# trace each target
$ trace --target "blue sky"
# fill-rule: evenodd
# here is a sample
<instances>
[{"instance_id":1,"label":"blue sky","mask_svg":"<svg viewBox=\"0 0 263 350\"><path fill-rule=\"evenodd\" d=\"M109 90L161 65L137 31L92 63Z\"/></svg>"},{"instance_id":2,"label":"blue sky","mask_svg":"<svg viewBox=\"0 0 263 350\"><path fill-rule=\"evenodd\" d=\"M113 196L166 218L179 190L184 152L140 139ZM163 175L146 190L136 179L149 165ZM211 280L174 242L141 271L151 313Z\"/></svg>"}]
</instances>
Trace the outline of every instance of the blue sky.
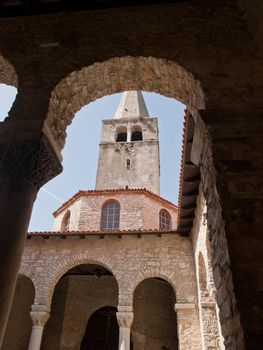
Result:
<instances>
[{"instance_id":1,"label":"blue sky","mask_svg":"<svg viewBox=\"0 0 263 350\"><path fill-rule=\"evenodd\" d=\"M39 192L34 207L29 227L29 231L40 231L51 230L53 225L53 218L52 213L66 200L79 190L94 189L95 183L102 119L108 119L112 118L116 110L122 94L114 94L114 95L103 97L88 105L83 107L75 116L72 123L67 130L68 135L65 148L62 153L63 157L63 173L47 183ZM181 154L181 142L184 106L176 100L164 97L160 95L152 93L143 93L150 117L158 117L159 129L161 174L161 196L177 204L179 182L179 177ZM6 116L15 98L16 89L0 84L0 117L2 121Z\"/></svg>"}]
</instances>

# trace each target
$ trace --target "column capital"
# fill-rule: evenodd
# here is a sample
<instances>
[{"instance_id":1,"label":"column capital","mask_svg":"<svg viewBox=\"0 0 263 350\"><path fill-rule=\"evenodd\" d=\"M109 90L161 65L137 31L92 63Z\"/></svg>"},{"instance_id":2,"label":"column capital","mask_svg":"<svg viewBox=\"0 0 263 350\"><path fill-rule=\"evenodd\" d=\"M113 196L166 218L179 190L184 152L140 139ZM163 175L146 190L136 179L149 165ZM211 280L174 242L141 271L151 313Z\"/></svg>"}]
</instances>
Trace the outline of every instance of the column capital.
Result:
<instances>
[{"instance_id":1,"label":"column capital","mask_svg":"<svg viewBox=\"0 0 263 350\"><path fill-rule=\"evenodd\" d=\"M45 311L31 311L30 314L33 324L33 326L44 327L46 323L50 316L50 313Z\"/></svg>"},{"instance_id":2,"label":"column capital","mask_svg":"<svg viewBox=\"0 0 263 350\"><path fill-rule=\"evenodd\" d=\"M0 125L0 137L7 130L5 137L1 138L0 145L0 178L8 180L13 191L22 190L30 185L37 191L47 182L54 177L59 174L62 170L61 160L47 136L42 132L32 135L30 130L26 138L24 130L22 137L17 130L17 134Z\"/></svg>"},{"instance_id":3,"label":"column capital","mask_svg":"<svg viewBox=\"0 0 263 350\"><path fill-rule=\"evenodd\" d=\"M125 312L117 312L116 315L119 327L124 328L130 328L132 324L134 316L133 312L123 311Z\"/></svg>"},{"instance_id":4,"label":"column capital","mask_svg":"<svg viewBox=\"0 0 263 350\"><path fill-rule=\"evenodd\" d=\"M33 324L33 326L37 326L44 327L46 323L50 316L50 308L46 305L40 305L34 304L31 306L32 312L31 310L30 314Z\"/></svg>"}]
</instances>

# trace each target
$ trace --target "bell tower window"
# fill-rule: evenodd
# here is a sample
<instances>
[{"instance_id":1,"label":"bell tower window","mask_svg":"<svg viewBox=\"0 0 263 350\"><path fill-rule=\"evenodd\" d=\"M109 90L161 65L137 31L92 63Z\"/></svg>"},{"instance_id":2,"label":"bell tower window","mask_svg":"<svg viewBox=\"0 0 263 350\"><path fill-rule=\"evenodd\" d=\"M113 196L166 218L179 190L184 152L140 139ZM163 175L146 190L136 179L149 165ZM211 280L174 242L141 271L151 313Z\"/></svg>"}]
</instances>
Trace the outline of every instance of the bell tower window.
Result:
<instances>
[{"instance_id":1,"label":"bell tower window","mask_svg":"<svg viewBox=\"0 0 263 350\"><path fill-rule=\"evenodd\" d=\"M143 139L142 130L140 126L136 126L132 128L131 141L142 141Z\"/></svg>"},{"instance_id":2,"label":"bell tower window","mask_svg":"<svg viewBox=\"0 0 263 350\"><path fill-rule=\"evenodd\" d=\"M116 138L116 142L127 142L127 129L125 127L121 127L117 129Z\"/></svg>"}]
</instances>

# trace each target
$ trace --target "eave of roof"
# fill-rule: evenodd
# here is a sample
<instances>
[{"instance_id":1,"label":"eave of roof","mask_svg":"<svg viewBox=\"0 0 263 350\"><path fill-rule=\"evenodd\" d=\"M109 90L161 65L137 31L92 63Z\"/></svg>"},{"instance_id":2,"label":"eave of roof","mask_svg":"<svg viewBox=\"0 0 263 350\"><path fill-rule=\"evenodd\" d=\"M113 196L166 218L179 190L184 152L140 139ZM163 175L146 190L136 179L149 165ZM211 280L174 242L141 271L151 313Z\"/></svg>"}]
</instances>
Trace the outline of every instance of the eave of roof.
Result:
<instances>
[{"instance_id":1,"label":"eave of roof","mask_svg":"<svg viewBox=\"0 0 263 350\"><path fill-rule=\"evenodd\" d=\"M182 139L182 147L181 164L180 171L179 190L178 199L179 207L178 205L177 229L181 235L189 236L192 228L193 222L195 216L196 200L198 195L198 191L200 180L200 171L198 167L191 162L191 151L192 149L195 124L194 120L187 108L185 108L184 123Z\"/></svg>"},{"instance_id":2,"label":"eave of roof","mask_svg":"<svg viewBox=\"0 0 263 350\"><path fill-rule=\"evenodd\" d=\"M160 237L163 235L174 235L185 236L180 234L177 230L171 230L167 231L155 229L151 229L143 230L140 229L136 230L112 230L98 231L94 230L88 231L57 231L29 232L27 235L27 239L35 238L40 237L44 239L48 239L51 237L55 237L65 239L68 237L75 237L77 236L83 239L89 236L96 236L100 238L104 238L106 236L115 236L119 237L132 235L140 238L143 235L152 235Z\"/></svg>"},{"instance_id":3,"label":"eave of roof","mask_svg":"<svg viewBox=\"0 0 263 350\"><path fill-rule=\"evenodd\" d=\"M175 209L178 209L176 205L173 203L148 190L144 188L142 189L132 189L126 188L124 189L113 189L91 190L81 190L75 194L68 200L61 205L53 214L53 217L57 215L74 202L81 197L97 195L114 194L131 194L140 193L157 200Z\"/></svg>"}]
</instances>

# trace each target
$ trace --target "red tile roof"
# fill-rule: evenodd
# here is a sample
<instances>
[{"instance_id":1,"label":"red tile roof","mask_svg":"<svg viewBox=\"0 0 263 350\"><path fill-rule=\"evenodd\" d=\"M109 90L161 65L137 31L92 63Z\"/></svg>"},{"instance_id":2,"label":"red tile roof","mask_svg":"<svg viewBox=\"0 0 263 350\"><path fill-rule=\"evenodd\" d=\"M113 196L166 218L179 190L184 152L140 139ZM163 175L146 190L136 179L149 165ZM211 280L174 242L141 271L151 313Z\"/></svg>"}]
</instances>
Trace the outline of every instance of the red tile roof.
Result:
<instances>
[{"instance_id":1,"label":"red tile roof","mask_svg":"<svg viewBox=\"0 0 263 350\"><path fill-rule=\"evenodd\" d=\"M132 194L136 193L140 193L148 196L160 201L165 204L177 209L177 206L171 202L150 191L145 188L141 189L132 189L126 188L124 189L112 189L90 190L81 190L75 194L68 200L61 205L53 214L53 217L57 215L80 197L88 196L101 195L119 193Z\"/></svg>"}]
</instances>

